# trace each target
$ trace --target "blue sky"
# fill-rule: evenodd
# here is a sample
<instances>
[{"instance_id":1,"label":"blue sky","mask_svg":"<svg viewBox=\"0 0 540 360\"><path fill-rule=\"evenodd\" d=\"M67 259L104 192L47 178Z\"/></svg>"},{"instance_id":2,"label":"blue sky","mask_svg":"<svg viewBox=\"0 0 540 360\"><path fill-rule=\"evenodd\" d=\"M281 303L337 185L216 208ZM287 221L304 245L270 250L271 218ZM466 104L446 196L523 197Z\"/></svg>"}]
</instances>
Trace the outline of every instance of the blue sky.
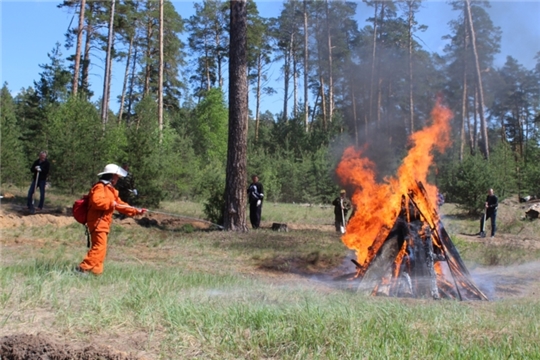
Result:
<instances>
[{"instance_id":1,"label":"blue sky","mask_svg":"<svg viewBox=\"0 0 540 360\"><path fill-rule=\"evenodd\" d=\"M14 96L22 88L32 86L34 80L39 80L39 74L42 70L38 65L49 63L47 53L51 51L57 42L64 43L64 36L74 15L56 7L62 0L51 1L47 0L23 1L19 0L0 0L0 82L8 82L8 87ZM532 69L536 63L535 56L540 50L540 0L520 1L492 1L489 12L494 23L502 28L503 33L501 51L495 61L497 66L502 66L508 54L512 56L528 69ZM448 22L457 15L445 1L424 1L418 19L420 24L428 25L428 30L419 35L427 51L440 53L446 43L440 38L450 32ZM122 81L123 65L117 63L113 64L113 86L111 104L113 110L117 109L116 99ZM282 1L257 1L260 14L266 17L278 15L281 8ZM100 95L102 87L102 59L94 59L94 67L90 79L95 93ZM278 94L264 100L262 111L269 110L274 113L279 112L282 102L279 89L280 84L276 83ZM184 19L193 14L193 1L173 1L176 10ZM363 26L364 20L372 14L372 10L362 3L358 1L357 16L358 23ZM272 72L274 79L279 77L279 70L275 68ZM69 54L62 46L63 55ZM78 21L75 17L74 24Z\"/></svg>"}]
</instances>

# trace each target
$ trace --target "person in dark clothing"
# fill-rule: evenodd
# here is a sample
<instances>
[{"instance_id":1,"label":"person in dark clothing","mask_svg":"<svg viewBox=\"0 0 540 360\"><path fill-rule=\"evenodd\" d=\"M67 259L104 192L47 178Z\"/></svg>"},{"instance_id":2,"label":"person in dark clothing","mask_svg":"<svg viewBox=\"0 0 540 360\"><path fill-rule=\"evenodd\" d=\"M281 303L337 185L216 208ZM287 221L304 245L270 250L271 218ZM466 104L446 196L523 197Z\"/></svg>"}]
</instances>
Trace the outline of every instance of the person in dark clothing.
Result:
<instances>
[{"instance_id":1,"label":"person in dark clothing","mask_svg":"<svg viewBox=\"0 0 540 360\"><path fill-rule=\"evenodd\" d=\"M127 175L123 178L119 178L116 184L115 188L118 190L120 199L128 204L133 205L133 197L138 195L136 188L135 190L135 185L133 176L131 172L129 172L129 166L126 162L122 165L122 169L126 171Z\"/></svg>"},{"instance_id":2,"label":"person in dark clothing","mask_svg":"<svg viewBox=\"0 0 540 360\"><path fill-rule=\"evenodd\" d=\"M259 181L258 175L252 175L252 182L249 186L247 191L248 195L248 199L250 208L250 219L253 230L259 228L261 219L262 209L262 205L264 194L263 185Z\"/></svg>"},{"instance_id":3,"label":"person in dark clothing","mask_svg":"<svg viewBox=\"0 0 540 360\"><path fill-rule=\"evenodd\" d=\"M342 226L344 230L345 228L348 211L352 208L351 202L346 196L346 190L340 190L340 196L335 199L332 203L334 206L335 224L335 228L337 232L341 232Z\"/></svg>"},{"instance_id":4,"label":"person in dark clothing","mask_svg":"<svg viewBox=\"0 0 540 360\"><path fill-rule=\"evenodd\" d=\"M46 183L49 173L50 168L50 164L47 158L47 151L41 151L38 158L32 165L30 169L33 175L33 180L28 191L27 202L27 207L33 214L36 210L33 203L33 196L36 188L39 187L40 193L40 200L37 209L40 212L43 208L45 197L45 191Z\"/></svg>"},{"instance_id":5,"label":"person in dark clothing","mask_svg":"<svg viewBox=\"0 0 540 360\"><path fill-rule=\"evenodd\" d=\"M496 229L496 222L498 203L498 198L494 193L493 189L489 189L488 195L487 195L485 203L485 216L483 215L481 219L480 226L480 235L485 237L484 223L487 219L491 219L491 235L492 239L495 235Z\"/></svg>"}]
</instances>

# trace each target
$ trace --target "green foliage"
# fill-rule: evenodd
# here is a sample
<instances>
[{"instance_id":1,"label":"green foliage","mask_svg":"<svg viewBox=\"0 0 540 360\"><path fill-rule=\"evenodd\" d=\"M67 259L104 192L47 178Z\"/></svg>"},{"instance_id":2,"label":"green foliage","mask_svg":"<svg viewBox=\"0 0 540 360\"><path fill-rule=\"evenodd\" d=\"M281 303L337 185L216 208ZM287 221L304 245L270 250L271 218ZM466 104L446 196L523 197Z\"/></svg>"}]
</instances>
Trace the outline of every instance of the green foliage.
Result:
<instances>
[{"instance_id":1,"label":"green foliage","mask_svg":"<svg viewBox=\"0 0 540 360\"><path fill-rule=\"evenodd\" d=\"M162 153L160 149L159 130L156 118L157 110L157 105L152 97L147 96L136 106L136 114L133 122L127 130L127 161L130 165L130 170L133 174L135 183L139 196L134 199L134 205L138 205L148 207L157 207L163 197L163 193L161 171L162 170L160 156Z\"/></svg>"},{"instance_id":2,"label":"green foliage","mask_svg":"<svg viewBox=\"0 0 540 360\"><path fill-rule=\"evenodd\" d=\"M86 190L93 182L97 181L96 175L104 166L104 161L108 159L104 155L108 153L108 144L105 139L103 127L97 110L94 105L85 100L72 97L66 102L51 110L47 129L47 134L50 139L49 154L49 160L51 164L51 180L57 188L68 189L72 194L79 190Z\"/></svg>"},{"instance_id":3,"label":"green foliage","mask_svg":"<svg viewBox=\"0 0 540 360\"><path fill-rule=\"evenodd\" d=\"M211 172L207 172L204 183L206 198L204 205L204 213L207 219L212 222L219 225L223 225L224 221L225 199L225 177L223 173Z\"/></svg>"},{"instance_id":4,"label":"green foliage","mask_svg":"<svg viewBox=\"0 0 540 360\"><path fill-rule=\"evenodd\" d=\"M21 132L15 114L13 100L5 83L0 92L0 164L1 168L0 175L0 179L2 183L10 183L20 185L24 184L24 180L29 179L30 173L27 168L22 144L20 140Z\"/></svg>"},{"instance_id":5,"label":"green foliage","mask_svg":"<svg viewBox=\"0 0 540 360\"><path fill-rule=\"evenodd\" d=\"M489 189L493 187L495 194L499 197L499 201L513 194L517 191L516 180L516 165L513 154L507 144L501 143L494 150L489 161L480 155L467 155L462 162L455 160L448 163L442 166L440 180L440 189L446 196L447 201L459 204L471 213L482 212L486 195Z\"/></svg>"},{"instance_id":6,"label":"green foliage","mask_svg":"<svg viewBox=\"0 0 540 360\"><path fill-rule=\"evenodd\" d=\"M199 166L199 160L196 158L191 145L191 140L184 135L179 133L169 127L165 127L163 134L163 139L160 148L160 154L159 158L161 171L159 174L162 182L163 196L169 199L175 199L179 197L188 198L192 197L192 191L195 184L196 174L196 170Z\"/></svg>"},{"instance_id":7,"label":"green foliage","mask_svg":"<svg viewBox=\"0 0 540 360\"><path fill-rule=\"evenodd\" d=\"M193 144L197 155L201 157L202 161L210 162L215 161L225 161L227 150L228 128L228 111L225 103L223 91L219 88L215 88L206 92L204 98L197 106L194 111L194 118L191 123L190 129L193 136Z\"/></svg>"}]
</instances>

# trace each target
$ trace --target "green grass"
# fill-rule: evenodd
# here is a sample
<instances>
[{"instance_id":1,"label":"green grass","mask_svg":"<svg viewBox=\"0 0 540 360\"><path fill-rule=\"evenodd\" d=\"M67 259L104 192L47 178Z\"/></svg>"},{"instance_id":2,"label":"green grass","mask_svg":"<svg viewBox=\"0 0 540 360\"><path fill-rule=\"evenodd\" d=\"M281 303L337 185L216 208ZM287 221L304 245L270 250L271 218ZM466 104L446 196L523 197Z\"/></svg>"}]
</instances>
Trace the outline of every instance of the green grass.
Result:
<instances>
[{"instance_id":1,"label":"green grass","mask_svg":"<svg viewBox=\"0 0 540 360\"><path fill-rule=\"evenodd\" d=\"M0 282L0 331L3 335L17 333L41 333L85 345L94 342L106 344L116 338L117 350L141 352L149 359L497 359L540 359L539 331L540 303L535 294L488 302L435 301L428 299L393 299L366 297L355 293L355 282L343 283L331 280L333 271L342 264L348 252L335 233L312 230L277 232L265 229L245 233L164 231L157 228L125 227L114 225L109 236L109 247L104 274L98 277L77 275L71 270L86 254L84 232L79 224L63 227L20 227L2 231ZM517 264L540 259L539 252L514 247L489 247L465 241L458 236L451 235L466 264L501 265ZM331 223L331 210L290 204L265 204L264 213L275 222L280 214L299 224L305 215ZM191 203L164 203L162 211L200 217L202 206ZM444 225L459 227L470 226L453 219ZM329 281L318 280L325 273Z\"/></svg>"}]
</instances>

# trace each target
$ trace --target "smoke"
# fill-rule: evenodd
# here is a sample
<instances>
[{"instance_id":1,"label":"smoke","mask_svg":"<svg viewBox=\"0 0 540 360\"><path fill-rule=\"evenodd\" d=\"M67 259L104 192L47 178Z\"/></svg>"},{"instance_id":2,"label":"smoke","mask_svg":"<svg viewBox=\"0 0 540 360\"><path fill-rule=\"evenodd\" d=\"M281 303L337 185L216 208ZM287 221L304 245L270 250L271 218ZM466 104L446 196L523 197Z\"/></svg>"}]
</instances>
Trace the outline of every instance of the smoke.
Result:
<instances>
[{"instance_id":1,"label":"smoke","mask_svg":"<svg viewBox=\"0 0 540 360\"><path fill-rule=\"evenodd\" d=\"M523 264L505 267L475 267L471 266L471 276L479 288L487 295L490 300L499 300L511 297L523 297L534 293L535 288L530 285L536 284L540 273L540 261L536 261Z\"/></svg>"}]
</instances>

